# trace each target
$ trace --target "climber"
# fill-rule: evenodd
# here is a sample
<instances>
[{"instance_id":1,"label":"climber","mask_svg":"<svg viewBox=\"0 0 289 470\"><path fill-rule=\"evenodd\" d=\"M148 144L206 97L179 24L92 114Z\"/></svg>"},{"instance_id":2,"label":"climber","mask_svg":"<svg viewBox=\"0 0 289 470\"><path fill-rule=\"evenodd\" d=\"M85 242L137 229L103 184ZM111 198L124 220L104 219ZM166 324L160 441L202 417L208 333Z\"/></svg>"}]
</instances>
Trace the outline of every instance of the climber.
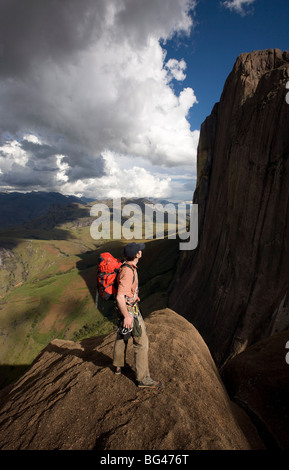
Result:
<instances>
[{"instance_id":1,"label":"climber","mask_svg":"<svg viewBox=\"0 0 289 470\"><path fill-rule=\"evenodd\" d=\"M137 244L133 242L125 246L124 253L126 260L120 269L117 279L116 307L119 320L119 326L114 346L113 361L116 374L121 374L121 368L125 366L125 359L128 341L128 337L132 336L135 356L135 365L136 379L140 388L149 388L153 389L161 387L161 382L152 379L149 372L148 357L149 342L144 321L141 314L138 304L139 300L138 291L138 283L137 264L142 256L142 252L146 246L143 243Z\"/></svg>"}]
</instances>

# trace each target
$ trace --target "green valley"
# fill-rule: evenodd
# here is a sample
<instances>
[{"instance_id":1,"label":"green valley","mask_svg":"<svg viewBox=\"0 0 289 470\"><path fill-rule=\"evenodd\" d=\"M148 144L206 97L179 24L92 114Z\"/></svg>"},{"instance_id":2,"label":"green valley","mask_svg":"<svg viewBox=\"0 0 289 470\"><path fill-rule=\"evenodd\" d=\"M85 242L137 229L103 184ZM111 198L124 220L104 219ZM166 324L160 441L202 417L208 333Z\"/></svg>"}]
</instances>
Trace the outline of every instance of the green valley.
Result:
<instances>
[{"instance_id":1,"label":"green valley","mask_svg":"<svg viewBox=\"0 0 289 470\"><path fill-rule=\"evenodd\" d=\"M96 286L96 271L98 256L101 252L108 251L121 259L126 240L104 241L92 240L90 233L90 224L92 219L87 217L87 207L74 203L71 208L65 208L66 212L76 213L65 220L59 218L50 215L33 220L19 227L0 231L0 312L1 320L0 343L0 388L18 377L48 343L55 338L77 341L92 336L97 336L111 332L116 324L113 303L99 300L97 308L95 304ZM178 240L159 239L145 240L146 247L139 271L141 306L144 316L151 311L167 305L167 291L173 276L178 254Z\"/></svg>"}]
</instances>

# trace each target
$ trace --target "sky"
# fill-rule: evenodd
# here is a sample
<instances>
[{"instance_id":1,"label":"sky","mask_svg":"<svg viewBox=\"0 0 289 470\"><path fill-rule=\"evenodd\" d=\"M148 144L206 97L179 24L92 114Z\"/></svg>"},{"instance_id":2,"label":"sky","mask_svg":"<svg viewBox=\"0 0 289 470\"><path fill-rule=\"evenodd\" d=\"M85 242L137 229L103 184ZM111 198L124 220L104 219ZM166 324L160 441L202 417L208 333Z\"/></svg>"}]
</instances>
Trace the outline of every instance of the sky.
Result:
<instances>
[{"instance_id":1,"label":"sky","mask_svg":"<svg viewBox=\"0 0 289 470\"><path fill-rule=\"evenodd\" d=\"M0 191L53 191L95 199L118 197L151 197L179 201L192 201L196 180L196 166L197 148L201 124L210 113L215 103L219 101L225 81L240 53L269 48L289 49L289 17L288 0L15 0L0 0Z\"/></svg>"}]
</instances>

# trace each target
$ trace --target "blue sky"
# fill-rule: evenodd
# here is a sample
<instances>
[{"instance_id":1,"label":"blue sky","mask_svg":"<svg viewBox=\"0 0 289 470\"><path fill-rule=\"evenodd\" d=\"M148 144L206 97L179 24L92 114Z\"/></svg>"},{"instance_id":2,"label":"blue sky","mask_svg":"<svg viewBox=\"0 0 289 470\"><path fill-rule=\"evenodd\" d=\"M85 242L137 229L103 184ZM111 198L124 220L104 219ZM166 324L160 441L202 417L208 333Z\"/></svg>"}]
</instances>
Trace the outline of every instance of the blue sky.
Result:
<instances>
[{"instance_id":1,"label":"blue sky","mask_svg":"<svg viewBox=\"0 0 289 470\"><path fill-rule=\"evenodd\" d=\"M200 126L220 98L225 81L240 53L269 48L289 49L289 15L288 0L84 0L41 1L28 0L3 0L0 5L0 191L54 191L97 199L108 197L153 197L178 201L191 201L196 181L196 160Z\"/></svg>"},{"instance_id":2,"label":"blue sky","mask_svg":"<svg viewBox=\"0 0 289 470\"><path fill-rule=\"evenodd\" d=\"M235 61L240 53L271 48L278 48L283 51L289 49L289 5L288 0L255 0L252 5L244 8L243 16L235 10L230 10L221 5L222 2L213 0L199 0L193 16L195 23L189 38L183 37L181 42L175 39L164 46L167 51L168 57L174 57L178 59L184 58L187 65L186 73L187 77L180 86L191 86L194 90L199 103L190 110L190 121L192 129L199 128L201 124L210 113L215 102L219 101L226 78L231 71ZM176 84L176 90L180 88Z\"/></svg>"}]
</instances>

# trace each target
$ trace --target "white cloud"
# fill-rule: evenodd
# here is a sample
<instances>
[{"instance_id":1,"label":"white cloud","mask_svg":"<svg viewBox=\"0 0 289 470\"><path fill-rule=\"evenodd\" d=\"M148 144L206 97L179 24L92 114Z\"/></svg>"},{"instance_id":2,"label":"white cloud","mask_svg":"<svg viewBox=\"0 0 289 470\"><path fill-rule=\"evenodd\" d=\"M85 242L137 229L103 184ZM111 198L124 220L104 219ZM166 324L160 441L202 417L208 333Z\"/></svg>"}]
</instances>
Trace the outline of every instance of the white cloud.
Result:
<instances>
[{"instance_id":1,"label":"white cloud","mask_svg":"<svg viewBox=\"0 0 289 470\"><path fill-rule=\"evenodd\" d=\"M244 16L250 12L252 11L247 9L256 1L254 0L227 0L223 2L222 3L221 1L222 5L229 9L230 11L234 11L242 16Z\"/></svg>"},{"instance_id":2,"label":"white cloud","mask_svg":"<svg viewBox=\"0 0 289 470\"><path fill-rule=\"evenodd\" d=\"M36 190L44 187L50 190L54 190L58 182L67 181L68 178L64 172L70 167L63 162L64 156L57 155L56 150L48 145L42 143L37 136L29 134L21 141L13 140L7 142L0 147L0 183L4 189L25 189Z\"/></svg>"},{"instance_id":3,"label":"white cloud","mask_svg":"<svg viewBox=\"0 0 289 470\"><path fill-rule=\"evenodd\" d=\"M117 190L129 193L145 191L154 194L169 194L169 180L153 176L153 165L162 165L168 168L190 164L195 166L198 131L191 131L187 116L190 109L198 100L191 88L184 88L178 96L173 92L172 80L182 81L185 77L186 62L173 59L167 61L159 41L168 39L174 34L190 32L192 21L189 11L195 6L195 0L90 0L81 1L81 8L78 0L64 0L60 3L26 1L19 31L15 31L10 21L19 5L18 0L10 0L0 12L0 25L2 45L2 68L0 74L0 128L3 136L11 135L10 141L3 144L0 163L2 184L18 187L22 185L28 188L33 181L49 189L79 191L86 193L108 191L113 177L105 165L104 156L110 153L128 182L137 180L137 175L143 175L137 190L114 179ZM150 170L139 167L132 162L139 157L150 163ZM121 169L122 155L127 155L131 162L131 168ZM16 146L9 154L7 146Z\"/></svg>"},{"instance_id":4,"label":"white cloud","mask_svg":"<svg viewBox=\"0 0 289 470\"><path fill-rule=\"evenodd\" d=\"M162 166L153 165L145 159L141 157L136 157L133 161L133 167L131 157L123 155L118 155L108 150L103 156L105 162L106 174L100 178L96 179L91 178L79 180L72 182L66 180L61 187L64 194L75 194L79 196L86 196L93 199L109 197L155 197L178 201L181 200L192 200L194 185L196 178L196 170L194 166L190 165L179 166L177 172L175 167L170 168L166 168Z\"/></svg>"},{"instance_id":5,"label":"white cloud","mask_svg":"<svg viewBox=\"0 0 289 470\"><path fill-rule=\"evenodd\" d=\"M185 80L186 76L184 72L186 68L186 64L184 60L179 61L175 59L168 59L170 60L166 63L166 67L169 71L174 79L175 79L179 81Z\"/></svg>"},{"instance_id":6,"label":"white cloud","mask_svg":"<svg viewBox=\"0 0 289 470\"><path fill-rule=\"evenodd\" d=\"M77 191L79 195L85 195L94 199L107 197L111 198L128 197L158 197L162 198L171 196L172 190L170 186L171 177L159 177L154 175L142 166L135 165L130 168L121 168L118 162L121 157L111 152L107 151L104 155L106 170L106 174L97 180L91 179L83 180L79 180L74 183L70 183L64 184L63 188L67 194L71 194Z\"/></svg>"}]
</instances>

